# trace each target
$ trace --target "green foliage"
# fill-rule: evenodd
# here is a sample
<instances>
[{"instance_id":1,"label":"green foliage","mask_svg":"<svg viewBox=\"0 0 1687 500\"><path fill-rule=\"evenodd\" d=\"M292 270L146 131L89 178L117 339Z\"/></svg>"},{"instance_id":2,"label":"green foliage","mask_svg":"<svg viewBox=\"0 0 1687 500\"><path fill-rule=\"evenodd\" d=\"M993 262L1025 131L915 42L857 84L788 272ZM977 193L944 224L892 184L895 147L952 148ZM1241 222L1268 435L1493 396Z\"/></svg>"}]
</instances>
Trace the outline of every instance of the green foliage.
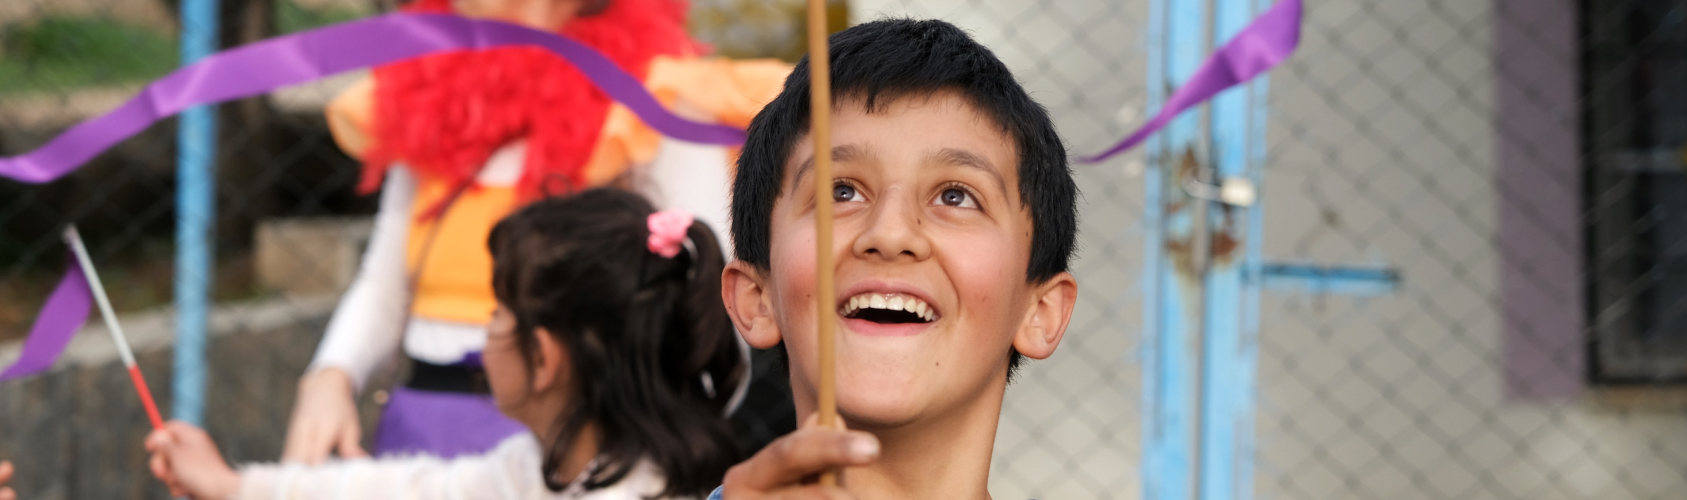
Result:
<instances>
[{"instance_id":1,"label":"green foliage","mask_svg":"<svg viewBox=\"0 0 1687 500\"><path fill-rule=\"evenodd\" d=\"M276 26L281 34L298 32L357 19L370 15L373 11L363 11L345 8L337 8L315 9L301 6L291 0L278 0L276 8Z\"/></svg>"},{"instance_id":2,"label":"green foliage","mask_svg":"<svg viewBox=\"0 0 1687 500\"><path fill-rule=\"evenodd\" d=\"M109 19L70 17L48 17L31 22L0 27L0 94L14 94L30 92L60 91L78 87L146 81L166 74L176 66L178 56L175 43L170 35Z\"/></svg>"},{"instance_id":3,"label":"green foliage","mask_svg":"<svg viewBox=\"0 0 1687 500\"><path fill-rule=\"evenodd\" d=\"M714 47L715 54L732 58L777 58L793 63L806 53L806 3L800 0L694 0L688 26L694 37ZM848 27L848 2L843 0L827 0L828 33L834 33Z\"/></svg>"}]
</instances>

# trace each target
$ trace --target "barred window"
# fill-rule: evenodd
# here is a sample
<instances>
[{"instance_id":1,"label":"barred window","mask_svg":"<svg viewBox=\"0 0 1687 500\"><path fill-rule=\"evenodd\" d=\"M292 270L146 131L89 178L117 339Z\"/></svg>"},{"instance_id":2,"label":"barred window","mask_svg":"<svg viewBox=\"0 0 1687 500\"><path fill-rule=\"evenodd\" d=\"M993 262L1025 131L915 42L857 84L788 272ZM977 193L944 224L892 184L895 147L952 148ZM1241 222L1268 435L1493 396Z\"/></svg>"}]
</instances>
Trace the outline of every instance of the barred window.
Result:
<instances>
[{"instance_id":1,"label":"barred window","mask_svg":"<svg viewBox=\"0 0 1687 500\"><path fill-rule=\"evenodd\" d=\"M1584 133L1587 163L1586 215L1588 254L1592 382L1600 384L1687 383L1687 0L1588 0L1583 25L1584 83L1586 91Z\"/></svg>"}]
</instances>

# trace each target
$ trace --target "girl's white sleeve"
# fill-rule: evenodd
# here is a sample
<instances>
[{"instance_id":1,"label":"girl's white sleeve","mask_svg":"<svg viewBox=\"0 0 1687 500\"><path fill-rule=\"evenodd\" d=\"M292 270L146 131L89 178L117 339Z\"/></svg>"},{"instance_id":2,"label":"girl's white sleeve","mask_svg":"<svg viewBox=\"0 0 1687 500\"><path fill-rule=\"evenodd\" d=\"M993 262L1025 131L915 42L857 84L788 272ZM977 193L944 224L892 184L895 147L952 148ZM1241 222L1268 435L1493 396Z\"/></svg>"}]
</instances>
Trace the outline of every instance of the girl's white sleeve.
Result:
<instances>
[{"instance_id":1,"label":"girl's white sleeve","mask_svg":"<svg viewBox=\"0 0 1687 500\"><path fill-rule=\"evenodd\" d=\"M487 500L541 499L554 496L544 486L540 473L540 448L532 434L524 432L506 439L486 454L457 457L449 460L426 456L338 461L317 466L264 464L244 466L241 470L241 484L237 499L308 499L315 500L380 498L422 500L440 499Z\"/></svg>"},{"instance_id":2,"label":"girl's white sleeve","mask_svg":"<svg viewBox=\"0 0 1687 500\"><path fill-rule=\"evenodd\" d=\"M329 367L340 368L351 376L355 390L360 390L376 368L398 351L401 345L409 291L407 286L406 251L416 189L416 180L407 168L393 168L387 174L369 242L356 276L334 312L307 373Z\"/></svg>"}]
</instances>

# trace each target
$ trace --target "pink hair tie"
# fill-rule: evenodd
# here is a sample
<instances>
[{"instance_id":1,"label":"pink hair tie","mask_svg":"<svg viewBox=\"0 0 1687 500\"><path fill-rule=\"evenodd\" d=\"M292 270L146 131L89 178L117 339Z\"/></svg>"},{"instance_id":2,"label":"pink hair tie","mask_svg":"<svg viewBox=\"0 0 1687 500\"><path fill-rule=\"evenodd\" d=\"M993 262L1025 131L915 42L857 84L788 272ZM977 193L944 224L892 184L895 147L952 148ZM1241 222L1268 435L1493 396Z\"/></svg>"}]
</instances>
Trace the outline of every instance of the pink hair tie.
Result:
<instances>
[{"instance_id":1,"label":"pink hair tie","mask_svg":"<svg viewBox=\"0 0 1687 500\"><path fill-rule=\"evenodd\" d=\"M678 254L687 237L687 230L692 225L694 218L692 214L681 210L663 210L651 214L646 221L650 234L646 244L650 251L665 258L672 258Z\"/></svg>"}]
</instances>

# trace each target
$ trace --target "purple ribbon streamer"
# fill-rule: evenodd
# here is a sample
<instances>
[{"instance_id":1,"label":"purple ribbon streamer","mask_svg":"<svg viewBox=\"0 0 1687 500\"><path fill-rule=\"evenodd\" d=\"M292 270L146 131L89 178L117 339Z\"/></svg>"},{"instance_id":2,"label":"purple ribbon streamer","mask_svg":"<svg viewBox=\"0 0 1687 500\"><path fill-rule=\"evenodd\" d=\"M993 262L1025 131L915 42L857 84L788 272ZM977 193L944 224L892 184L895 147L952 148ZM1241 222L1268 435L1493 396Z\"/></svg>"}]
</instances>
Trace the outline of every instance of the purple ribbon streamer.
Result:
<instances>
[{"instance_id":1,"label":"purple ribbon streamer","mask_svg":"<svg viewBox=\"0 0 1687 500\"><path fill-rule=\"evenodd\" d=\"M54 364L74 335L84 324L89 315L93 298L88 282L76 258L72 256L68 260L68 269L45 303L24 344L20 358L15 363L0 374L0 381L32 375L46 370Z\"/></svg>"},{"instance_id":2,"label":"purple ribbon streamer","mask_svg":"<svg viewBox=\"0 0 1687 500\"><path fill-rule=\"evenodd\" d=\"M1098 163L1134 147L1165 126L1179 114L1211 98L1222 91L1251 79L1279 64L1294 52L1299 41L1303 7L1302 0L1285 0L1278 3L1256 19L1222 47L1203 62L1186 84L1173 93L1159 113L1128 137L1102 153L1078 159L1083 163Z\"/></svg>"},{"instance_id":3,"label":"purple ribbon streamer","mask_svg":"<svg viewBox=\"0 0 1687 500\"><path fill-rule=\"evenodd\" d=\"M524 45L543 47L570 62L595 84L657 131L677 139L704 144L741 145L745 132L729 126L693 122L670 113L646 90L643 83L596 50L563 36L496 21L475 20L451 15L398 13L316 29L227 50L181 68L145 87L138 95L114 111L76 125L37 150L17 157L0 158L0 175L29 183L47 183L73 170L100 153L159 120L193 106L252 96L354 69L399 61L438 52Z\"/></svg>"}]
</instances>

